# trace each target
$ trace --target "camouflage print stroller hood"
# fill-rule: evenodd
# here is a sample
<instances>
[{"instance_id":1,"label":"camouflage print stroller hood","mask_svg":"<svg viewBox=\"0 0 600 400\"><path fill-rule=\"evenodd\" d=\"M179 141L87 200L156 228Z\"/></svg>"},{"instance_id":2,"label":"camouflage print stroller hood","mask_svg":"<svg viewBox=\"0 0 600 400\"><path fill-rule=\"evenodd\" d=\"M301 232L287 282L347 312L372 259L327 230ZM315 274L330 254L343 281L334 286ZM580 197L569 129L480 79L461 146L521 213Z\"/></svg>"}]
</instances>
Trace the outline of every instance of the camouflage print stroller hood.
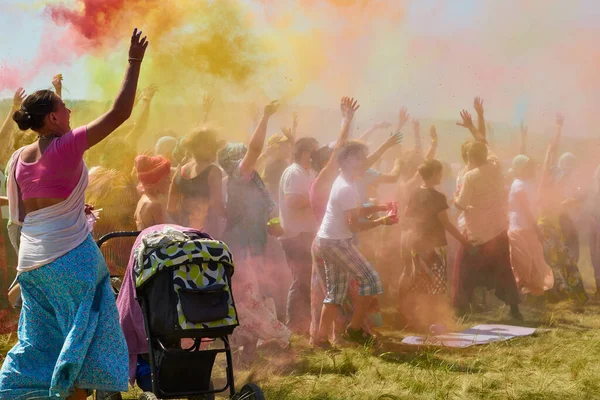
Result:
<instances>
[{"instance_id":1,"label":"camouflage print stroller hood","mask_svg":"<svg viewBox=\"0 0 600 400\"><path fill-rule=\"evenodd\" d=\"M227 245L223 242L183 232L171 226L166 226L161 231L149 233L143 237L140 245L135 251L134 281L137 293L143 292L155 306L151 307L151 312L160 314L159 320L164 320L166 332L188 330L231 330L239 324L231 287L231 277L234 271L233 257Z\"/></svg>"}]
</instances>

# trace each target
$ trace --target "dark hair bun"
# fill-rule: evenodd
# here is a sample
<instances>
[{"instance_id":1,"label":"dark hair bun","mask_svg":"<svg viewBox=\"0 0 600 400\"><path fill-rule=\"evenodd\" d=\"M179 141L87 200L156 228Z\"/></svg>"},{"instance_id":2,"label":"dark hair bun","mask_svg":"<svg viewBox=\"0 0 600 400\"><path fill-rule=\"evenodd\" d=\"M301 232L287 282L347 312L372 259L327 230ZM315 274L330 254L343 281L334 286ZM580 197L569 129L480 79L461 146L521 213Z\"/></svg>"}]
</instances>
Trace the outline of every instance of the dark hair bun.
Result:
<instances>
[{"instance_id":1,"label":"dark hair bun","mask_svg":"<svg viewBox=\"0 0 600 400\"><path fill-rule=\"evenodd\" d=\"M58 98L55 93L49 90L40 90L26 97L20 109L13 114L13 120L18 124L19 128L24 131L30 129L37 131L43 128L45 121L45 117L56 110Z\"/></svg>"},{"instance_id":2,"label":"dark hair bun","mask_svg":"<svg viewBox=\"0 0 600 400\"><path fill-rule=\"evenodd\" d=\"M28 130L32 128L32 121L31 116L28 112L23 110L24 109L20 109L16 111L15 111L13 115L13 119L17 124L20 130L24 131Z\"/></svg>"}]
</instances>

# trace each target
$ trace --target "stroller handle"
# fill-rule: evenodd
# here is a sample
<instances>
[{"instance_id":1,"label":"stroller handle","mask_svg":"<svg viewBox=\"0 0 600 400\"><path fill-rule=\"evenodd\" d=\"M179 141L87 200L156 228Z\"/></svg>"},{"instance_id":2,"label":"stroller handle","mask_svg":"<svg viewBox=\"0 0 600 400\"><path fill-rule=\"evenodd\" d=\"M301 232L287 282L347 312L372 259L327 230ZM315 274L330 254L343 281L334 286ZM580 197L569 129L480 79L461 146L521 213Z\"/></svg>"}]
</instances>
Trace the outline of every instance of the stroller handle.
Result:
<instances>
[{"instance_id":1,"label":"stroller handle","mask_svg":"<svg viewBox=\"0 0 600 400\"><path fill-rule=\"evenodd\" d=\"M137 237L142 232L140 231L119 231L115 232L111 232L101 237L96 243L99 248L106 242L111 239L115 238L132 237Z\"/></svg>"}]
</instances>

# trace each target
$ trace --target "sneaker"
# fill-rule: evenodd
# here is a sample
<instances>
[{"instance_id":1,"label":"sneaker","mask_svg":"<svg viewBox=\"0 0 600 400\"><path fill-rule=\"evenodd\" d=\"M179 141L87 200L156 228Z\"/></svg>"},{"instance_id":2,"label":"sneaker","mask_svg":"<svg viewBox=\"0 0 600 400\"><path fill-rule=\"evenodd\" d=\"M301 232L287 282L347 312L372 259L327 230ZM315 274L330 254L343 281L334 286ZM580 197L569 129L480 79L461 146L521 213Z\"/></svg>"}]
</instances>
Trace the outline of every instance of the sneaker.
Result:
<instances>
[{"instance_id":1,"label":"sneaker","mask_svg":"<svg viewBox=\"0 0 600 400\"><path fill-rule=\"evenodd\" d=\"M363 345L370 345L375 344L375 337L365 332L363 329L355 330L348 326L346 330L342 337L347 341L357 343Z\"/></svg>"}]
</instances>

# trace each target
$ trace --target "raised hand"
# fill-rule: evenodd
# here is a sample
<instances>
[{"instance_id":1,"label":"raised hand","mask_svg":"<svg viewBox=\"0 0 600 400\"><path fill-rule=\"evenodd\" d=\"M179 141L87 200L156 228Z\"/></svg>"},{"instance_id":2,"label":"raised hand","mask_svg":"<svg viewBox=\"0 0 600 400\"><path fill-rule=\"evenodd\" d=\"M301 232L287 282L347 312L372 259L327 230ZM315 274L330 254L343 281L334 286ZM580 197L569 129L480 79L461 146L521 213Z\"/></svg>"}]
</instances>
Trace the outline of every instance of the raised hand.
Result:
<instances>
[{"instance_id":1,"label":"raised hand","mask_svg":"<svg viewBox=\"0 0 600 400\"><path fill-rule=\"evenodd\" d=\"M392 133L384 143L384 145L388 148L390 148L394 146L402 143L403 139L403 134L399 132L395 132L397 133Z\"/></svg>"},{"instance_id":2,"label":"raised hand","mask_svg":"<svg viewBox=\"0 0 600 400\"><path fill-rule=\"evenodd\" d=\"M158 91L158 87L156 84L152 84L143 90L141 95L141 99L147 100L151 100Z\"/></svg>"},{"instance_id":3,"label":"raised hand","mask_svg":"<svg viewBox=\"0 0 600 400\"><path fill-rule=\"evenodd\" d=\"M438 142L438 135L436 129L434 125L433 124L430 128L430 136L433 144Z\"/></svg>"},{"instance_id":4,"label":"raised hand","mask_svg":"<svg viewBox=\"0 0 600 400\"><path fill-rule=\"evenodd\" d=\"M480 115L484 114L483 99L479 98L481 97L476 97L474 100L474 107L478 115Z\"/></svg>"},{"instance_id":5,"label":"raised hand","mask_svg":"<svg viewBox=\"0 0 600 400\"><path fill-rule=\"evenodd\" d=\"M348 120L352 120L356 111L358 110L360 106L357 101L353 98L347 97L343 97L341 102L342 116Z\"/></svg>"},{"instance_id":6,"label":"raised hand","mask_svg":"<svg viewBox=\"0 0 600 400\"><path fill-rule=\"evenodd\" d=\"M264 116L268 118L275 114L278 110L280 105L279 106L279 101L275 100L276 101L272 101L264 107Z\"/></svg>"},{"instance_id":7,"label":"raised hand","mask_svg":"<svg viewBox=\"0 0 600 400\"><path fill-rule=\"evenodd\" d=\"M340 110L343 118L345 115L346 111L348 107L348 102L349 98L345 96L343 97L342 98L340 104Z\"/></svg>"},{"instance_id":8,"label":"raised hand","mask_svg":"<svg viewBox=\"0 0 600 400\"><path fill-rule=\"evenodd\" d=\"M52 84L56 91L59 92L62 90L62 84L63 78L62 74L58 74L54 76L52 80Z\"/></svg>"},{"instance_id":9,"label":"raised hand","mask_svg":"<svg viewBox=\"0 0 600 400\"><path fill-rule=\"evenodd\" d=\"M563 114L559 113L557 113L556 120L557 127L558 126L562 128L564 125L565 118L564 118Z\"/></svg>"},{"instance_id":10,"label":"raised hand","mask_svg":"<svg viewBox=\"0 0 600 400\"><path fill-rule=\"evenodd\" d=\"M289 139L287 140L293 141L293 136L292 129L287 127L281 127L281 131L283 135L287 138Z\"/></svg>"},{"instance_id":11,"label":"raised hand","mask_svg":"<svg viewBox=\"0 0 600 400\"><path fill-rule=\"evenodd\" d=\"M410 117L409 112L408 114L407 109L406 107L402 107L399 111L398 130L399 130L409 121Z\"/></svg>"},{"instance_id":12,"label":"raised hand","mask_svg":"<svg viewBox=\"0 0 600 400\"><path fill-rule=\"evenodd\" d=\"M14 109L18 109L20 107L26 96L26 94L25 90L21 87L16 90L16 91L13 97L13 105Z\"/></svg>"},{"instance_id":13,"label":"raised hand","mask_svg":"<svg viewBox=\"0 0 600 400\"><path fill-rule=\"evenodd\" d=\"M147 47L149 43L146 36L141 39L142 31L138 31L136 27L132 34L130 47L129 52L129 57L130 61L142 61L144 57Z\"/></svg>"},{"instance_id":14,"label":"raised hand","mask_svg":"<svg viewBox=\"0 0 600 400\"><path fill-rule=\"evenodd\" d=\"M470 130L473 129L474 131L475 127L472 120L471 114L466 110L461 110L460 114L462 121L462 122L455 123L459 126L461 126Z\"/></svg>"}]
</instances>

